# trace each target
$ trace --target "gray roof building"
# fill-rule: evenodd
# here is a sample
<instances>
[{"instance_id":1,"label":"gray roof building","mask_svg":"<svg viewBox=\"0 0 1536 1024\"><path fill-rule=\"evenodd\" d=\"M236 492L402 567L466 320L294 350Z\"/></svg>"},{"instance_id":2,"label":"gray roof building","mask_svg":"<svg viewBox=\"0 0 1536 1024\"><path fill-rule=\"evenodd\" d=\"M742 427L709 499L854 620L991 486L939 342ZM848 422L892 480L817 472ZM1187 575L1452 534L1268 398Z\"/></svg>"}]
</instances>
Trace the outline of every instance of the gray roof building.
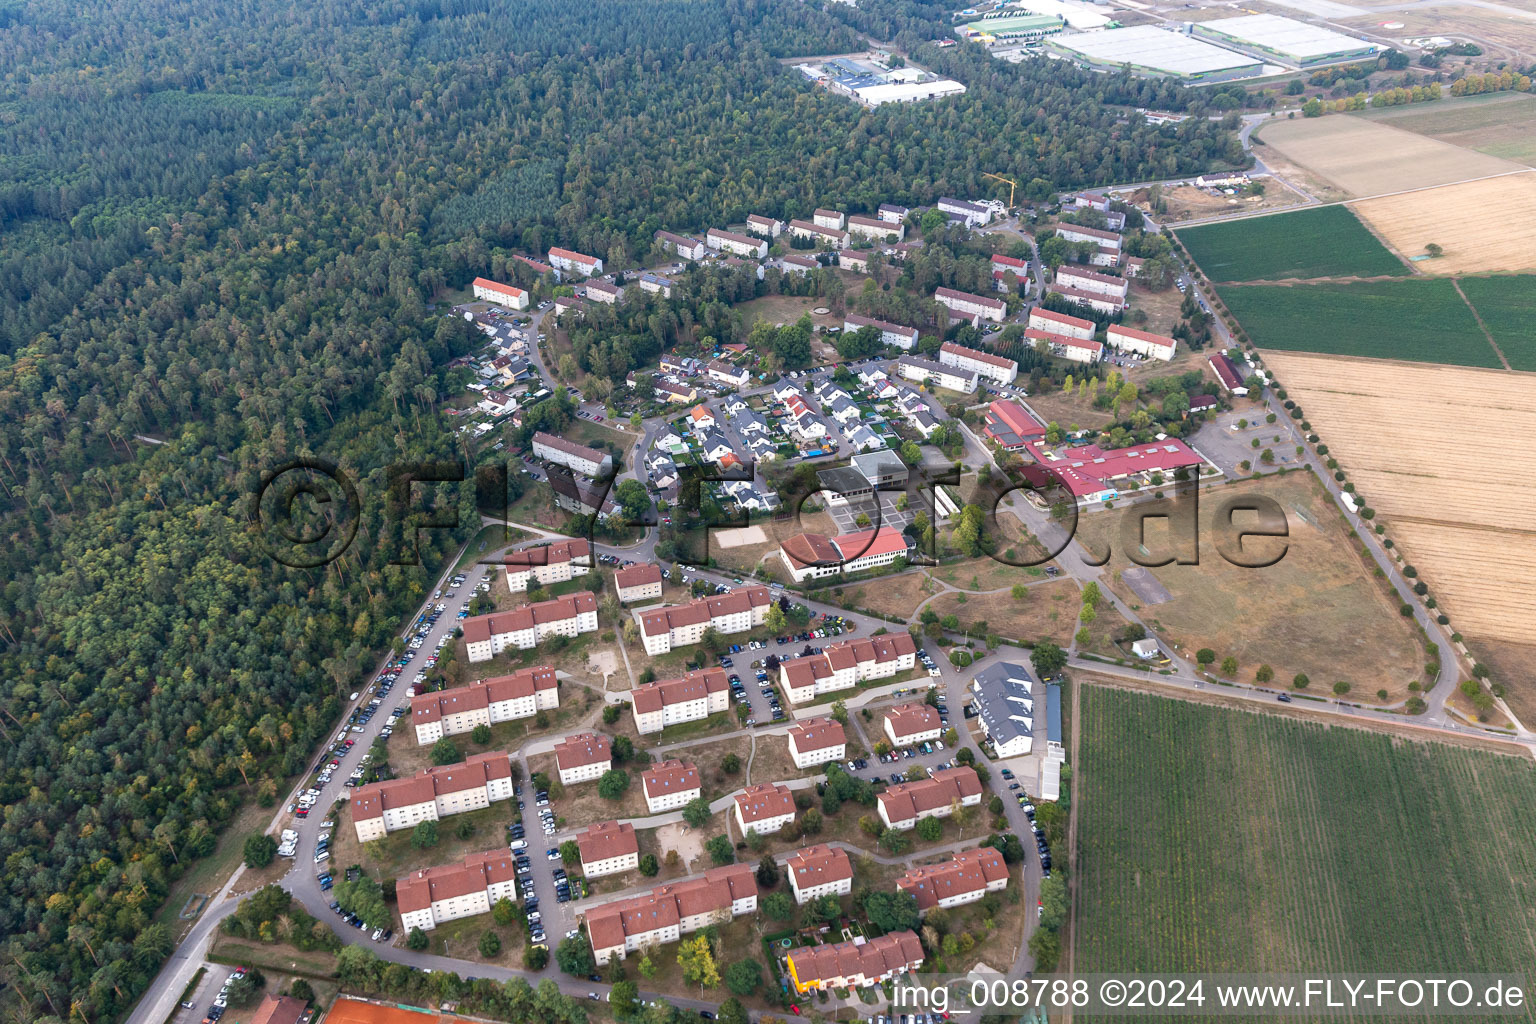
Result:
<instances>
[{"instance_id":1,"label":"gray roof building","mask_svg":"<svg viewBox=\"0 0 1536 1024\"><path fill-rule=\"evenodd\" d=\"M1024 666L1011 662L999 662L984 669L973 678L971 693L983 728L996 745L999 757L1011 757L1029 753L1033 744L1033 727L1034 700L1032 694L1034 679Z\"/></svg>"}]
</instances>

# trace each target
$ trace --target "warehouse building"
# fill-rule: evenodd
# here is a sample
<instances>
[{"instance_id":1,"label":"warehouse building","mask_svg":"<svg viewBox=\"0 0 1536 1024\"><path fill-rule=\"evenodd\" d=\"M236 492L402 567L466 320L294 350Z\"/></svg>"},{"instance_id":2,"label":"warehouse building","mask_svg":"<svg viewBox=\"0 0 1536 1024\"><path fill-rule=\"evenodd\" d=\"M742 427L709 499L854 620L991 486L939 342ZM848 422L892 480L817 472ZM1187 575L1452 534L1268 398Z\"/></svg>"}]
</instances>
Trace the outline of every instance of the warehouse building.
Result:
<instances>
[{"instance_id":1,"label":"warehouse building","mask_svg":"<svg viewBox=\"0 0 1536 1024\"><path fill-rule=\"evenodd\" d=\"M1374 58L1383 47L1333 30L1294 19L1270 14L1252 14L1200 23L1193 25L1194 34L1247 54L1292 66L1305 68Z\"/></svg>"},{"instance_id":2,"label":"warehouse building","mask_svg":"<svg viewBox=\"0 0 1536 1024\"><path fill-rule=\"evenodd\" d=\"M1150 25L1139 25L1096 32L1064 34L1047 39L1044 44L1046 49L1089 67L1110 70L1125 68L1146 77L1168 77L1187 82L1227 81L1255 76L1263 72L1263 61L1185 34Z\"/></svg>"}]
</instances>

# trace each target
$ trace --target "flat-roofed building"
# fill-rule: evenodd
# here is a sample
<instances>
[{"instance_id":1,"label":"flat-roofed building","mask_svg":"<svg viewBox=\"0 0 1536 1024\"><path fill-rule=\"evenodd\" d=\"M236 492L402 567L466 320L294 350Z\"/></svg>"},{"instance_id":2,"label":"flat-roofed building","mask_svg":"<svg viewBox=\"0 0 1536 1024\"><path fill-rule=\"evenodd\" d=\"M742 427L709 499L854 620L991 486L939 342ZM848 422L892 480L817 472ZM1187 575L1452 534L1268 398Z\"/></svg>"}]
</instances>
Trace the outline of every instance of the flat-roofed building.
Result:
<instances>
[{"instance_id":1,"label":"flat-roofed building","mask_svg":"<svg viewBox=\"0 0 1536 1024\"><path fill-rule=\"evenodd\" d=\"M508 590L515 593L528 591L531 582L543 586L564 582L589 573L591 564L590 543L584 539L575 539L509 552L503 558Z\"/></svg>"},{"instance_id":2,"label":"flat-roofed building","mask_svg":"<svg viewBox=\"0 0 1536 1024\"><path fill-rule=\"evenodd\" d=\"M951 815L955 806L978 806L981 802L983 789L978 774L970 766L960 766L936 771L929 778L894 785L878 794L877 803L880 818L887 827L903 831L915 828L918 821L926 817L944 818Z\"/></svg>"},{"instance_id":3,"label":"flat-roofed building","mask_svg":"<svg viewBox=\"0 0 1536 1024\"><path fill-rule=\"evenodd\" d=\"M654 765L642 774L642 785L649 813L656 814L683 807L702 795L700 775L695 763L674 759Z\"/></svg>"},{"instance_id":4,"label":"flat-roofed building","mask_svg":"<svg viewBox=\"0 0 1536 1024\"><path fill-rule=\"evenodd\" d=\"M1018 367L1016 361L993 353L964 346L951 342L946 342L941 347L938 360L941 364L975 372L980 377L984 377L999 385L1011 385L1017 377Z\"/></svg>"},{"instance_id":5,"label":"flat-roofed building","mask_svg":"<svg viewBox=\"0 0 1536 1024\"><path fill-rule=\"evenodd\" d=\"M600 258L553 246L548 252L548 262L560 271L579 273L589 277L603 273L603 262Z\"/></svg>"},{"instance_id":6,"label":"flat-roofed building","mask_svg":"<svg viewBox=\"0 0 1536 1024\"><path fill-rule=\"evenodd\" d=\"M355 831L360 842L367 842L384 837L387 833L413 827L423 821L435 821L447 816L488 807L491 803L511 799L513 788L510 756L505 752L489 752L470 756L462 763L427 768L408 778L388 780L354 788L350 803Z\"/></svg>"},{"instance_id":7,"label":"flat-roofed building","mask_svg":"<svg viewBox=\"0 0 1536 1024\"><path fill-rule=\"evenodd\" d=\"M1165 361L1173 360L1178 342L1173 338L1112 324L1107 329L1106 335L1108 343L1118 349Z\"/></svg>"},{"instance_id":8,"label":"flat-roofed building","mask_svg":"<svg viewBox=\"0 0 1536 1024\"><path fill-rule=\"evenodd\" d=\"M415 871L396 880L396 897L404 930L419 928L426 932L449 921L490 912L494 904L503 899L513 900L517 898L515 860L509 851L495 850L466 856L462 863L439 866Z\"/></svg>"},{"instance_id":9,"label":"flat-roofed building","mask_svg":"<svg viewBox=\"0 0 1536 1024\"><path fill-rule=\"evenodd\" d=\"M567 467L576 472L588 477L598 477L612 467L612 455L543 431L535 433L532 439L532 454L537 458Z\"/></svg>"},{"instance_id":10,"label":"flat-roofed building","mask_svg":"<svg viewBox=\"0 0 1536 1024\"><path fill-rule=\"evenodd\" d=\"M729 683L724 669L717 667L689 672L683 676L644 684L631 690L632 712L637 731L642 735L658 733L668 726L705 719L711 715L729 710Z\"/></svg>"},{"instance_id":11,"label":"flat-roofed building","mask_svg":"<svg viewBox=\"0 0 1536 1024\"><path fill-rule=\"evenodd\" d=\"M767 256L768 243L762 239L714 228L710 228L706 236L706 243L710 248L733 253L739 256L761 259Z\"/></svg>"},{"instance_id":12,"label":"flat-roofed building","mask_svg":"<svg viewBox=\"0 0 1536 1024\"><path fill-rule=\"evenodd\" d=\"M706 926L723 924L737 917L757 911L758 889L752 865L734 864L710 869L701 876L656 887L648 893L578 910L584 917L596 965L601 966L640 949L650 949L673 942Z\"/></svg>"},{"instance_id":13,"label":"flat-roofed building","mask_svg":"<svg viewBox=\"0 0 1536 1024\"><path fill-rule=\"evenodd\" d=\"M937 864L911 867L896 883L898 891L910 893L916 899L919 911L924 914L933 909L948 909L978 901L988 894L1006 889L1009 879L1009 872L1002 854L994 847L985 846L955 854L950 860Z\"/></svg>"},{"instance_id":14,"label":"flat-roofed building","mask_svg":"<svg viewBox=\"0 0 1536 1024\"><path fill-rule=\"evenodd\" d=\"M766 586L750 585L725 594L702 597L686 604L635 613L646 652L653 656L700 642L706 629L711 628L722 634L746 632L764 623L769 605L774 602Z\"/></svg>"},{"instance_id":15,"label":"flat-roofed building","mask_svg":"<svg viewBox=\"0 0 1536 1024\"><path fill-rule=\"evenodd\" d=\"M526 310L529 305L529 296L525 290L478 276L473 282L472 289L476 299L493 302L504 307L516 310Z\"/></svg>"},{"instance_id":16,"label":"flat-roofed building","mask_svg":"<svg viewBox=\"0 0 1536 1024\"><path fill-rule=\"evenodd\" d=\"M596 598L589 590L501 612L464 619L463 632L468 658L471 663L486 661L509 648L530 649L549 636L556 635L571 637L597 630L598 622Z\"/></svg>"},{"instance_id":17,"label":"flat-roofed building","mask_svg":"<svg viewBox=\"0 0 1536 1024\"><path fill-rule=\"evenodd\" d=\"M800 722L790 728L787 735L789 750L796 767L802 769L818 767L829 762L840 762L846 757L846 733L842 724L828 717L813 717Z\"/></svg>"},{"instance_id":18,"label":"flat-roofed building","mask_svg":"<svg viewBox=\"0 0 1536 1024\"><path fill-rule=\"evenodd\" d=\"M798 904L803 904L826 895L842 896L850 893L853 871L851 860L844 849L824 844L808 847L791 852L784 862L785 871Z\"/></svg>"},{"instance_id":19,"label":"flat-roofed building","mask_svg":"<svg viewBox=\"0 0 1536 1024\"><path fill-rule=\"evenodd\" d=\"M1223 46L1282 64L1305 68L1375 58L1383 47L1359 38L1295 19L1271 14L1257 13L1197 23L1191 27L1194 35L1208 38Z\"/></svg>"},{"instance_id":20,"label":"flat-roofed building","mask_svg":"<svg viewBox=\"0 0 1536 1024\"><path fill-rule=\"evenodd\" d=\"M1264 61L1176 30L1149 24L1056 36L1045 41L1045 48L1087 66L1116 71L1128 67L1131 72L1148 77L1169 77L1188 82L1228 81L1263 74Z\"/></svg>"},{"instance_id":21,"label":"flat-roofed building","mask_svg":"<svg viewBox=\"0 0 1536 1024\"><path fill-rule=\"evenodd\" d=\"M576 836L583 875L589 879L638 869L639 855L638 837L632 824L608 821L593 824Z\"/></svg>"},{"instance_id":22,"label":"flat-roofed building","mask_svg":"<svg viewBox=\"0 0 1536 1024\"><path fill-rule=\"evenodd\" d=\"M655 563L646 562L620 568L615 571L614 579L618 600L623 603L647 600L660 599L663 593L663 579L660 566Z\"/></svg>"},{"instance_id":23,"label":"flat-roofed building","mask_svg":"<svg viewBox=\"0 0 1536 1024\"><path fill-rule=\"evenodd\" d=\"M1007 307L1004 301L944 287L936 288L934 299L959 317L973 321L984 320L1000 322L1006 318Z\"/></svg>"},{"instance_id":24,"label":"flat-roofed building","mask_svg":"<svg viewBox=\"0 0 1536 1024\"><path fill-rule=\"evenodd\" d=\"M937 710L924 703L910 702L889 708L884 717L883 730L893 747L900 748L939 739L943 726Z\"/></svg>"},{"instance_id":25,"label":"flat-roofed building","mask_svg":"<svg viewBox=\"0 0 1536 1024\"><path fill-rule=\"evenodd\" d=\"M888 678L912 669L916 663L916 646L909 632L903 631L835 643L825 648L821 654L781 661L779 668L780 681L791 704L804 704L821 695L852 687L865 680Z\"/></svg>"},{"instance_id":26,"label":"flat-roofed building","mask_svg":"<svg viewBox=\"0 0 1536 1024\"><path fill-rule=\"evenodd\" d=\"M541 710L555 709L559 704L558 687L555 670L550 665L540 665L506 675L479 680L463 687L414 695L411 701L411 722L415 729L418 745L430 745L445 737L469 732L481 725L490 726L508 721L533 717Z\"/></svg>"},{"instance_id":27,"label":"flat-roofed building","mask_svg":"<svg viewBox=\"0 0 1536 1024\"><path fill-rule=\"evenodd\" d=\"M790 979L797 993L849 988L868 988L920 969L924 960L921 942L913 931L905 930L870 939L861 937L838 943L797 947L786 956L786 963Z\"/></svg>"},{"instance_id":28,"label":"flat-roofed building","mask_svg":"<svg viewBox=\"0 0 1536 1024\"><path fill-rule=\"evenodd\" d=\"M998 661L976 674L970 688L972 702L983 730L993 743L1000 759L1030 754L1033 744L1034 679L1022 664Z\"/></svg>"},{"instance_id":29,"label":"flat-roofed building","mask_svg":"<svg viewBox=\"0 0 1536 1024\"><path fill-rule=\"evenodd\" d=\"M853 332L865 327L873 327L880 331L882 344L891 345L909 351L916 345L919 335L917 328L907 327L856 314L847 314L845 318L843 328L845 332Z\"/></svg>"},{"instance_id":30,"label":"flat-roofed building","mask_svg":"<svg viewBox=\"0 0 1536 1024\"><path fill-rule=\"evenodd\" d=\"M558 774L561 783L568 785L580 782L596 780L611 769L611 743L608 737L600 733L583 733L566 738L554 747Z\"/></svg>"}]
</instances>

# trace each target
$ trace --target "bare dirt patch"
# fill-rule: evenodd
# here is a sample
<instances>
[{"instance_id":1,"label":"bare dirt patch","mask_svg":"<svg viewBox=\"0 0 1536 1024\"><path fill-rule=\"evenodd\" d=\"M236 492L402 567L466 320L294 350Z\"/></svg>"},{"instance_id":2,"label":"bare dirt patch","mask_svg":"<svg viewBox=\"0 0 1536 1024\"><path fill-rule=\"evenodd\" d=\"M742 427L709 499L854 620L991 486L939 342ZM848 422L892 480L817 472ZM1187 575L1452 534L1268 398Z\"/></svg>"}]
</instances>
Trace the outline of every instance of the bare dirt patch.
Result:
<instances>
[{"instance_id":1,"label":"bare dirt patch","mask_svg":"<svg viewBox=\"0 0 1536 1024\"><path fill-rule=\"evenodd\" d=\"M680 874L684 875L704 870L701 860L704 854L705 833L691 828L684 823L674 823L657 828L654 833L657 845L663 851L677 851L682 867Z\"/></svg>"},{"instance_id":2,"label":"bare dirt patch","mask_svg":"<svg viewBox=\"0 0 1536 1024\"><path fill-rule=\"evenodd\" d=\"M1008 592L980 595L945 593L927 605L941 617L952 614L958 618L962 629L968 629L973 637L990 633L1029 644L1045 638L1065 647L1075 630L1078 607L1078 591L1075 583L1064 579L1025 587L1025 598L1017 600Z\"/></svg>"},{"instance_id":3,"label":"bare dirt patch","mask_svg":"<svg viewBox=\"0 0 1536 1024\"><path fill-rule=\"evenodd\" d=\"M1328 117L1267 122L1260 130L1265 145L1330 181L1352 196L1367 196L1415 188L1443 185L1478 177L1523 169L1519 164L1478 153L1383 124L1356 118L1332 116Z\"/></svg>"},{"instance_id":4,"label":"bare dirt patch","mask_svg":"<svg viewBox=\"0 0 1536 1024\"><path fill-rule=\"evenodd\" d=\"M1354 211L1399 252L1411 259L1425 254L1427 244L1439 244L1444 254L1436 258L1415 260L1412 265L1421 273L1437 275L1517 271L1536 269L1536 172L1529 172L1351 203Z\"/></svg>"},{"instance_id":5,"label":"bare dirt patch","mask_svg":"<svg viewBox=\"0 0 1536 1024\"><path fill-rule=\"evenodd\" d=\"M728 549L764 543L769 539L761 526L750 526L735 529L714 531L712 535L713 539L720 547Z\"/></svg>"},{"instance_id":6,"label":"bare dirt patch","mask_svg":"<svg viewBox=\"0 0 1536 1024\"><path fill-rule=\"evenodd\" d=\"M1302 197L1278 182L1267 182L1265 194L1258 196L1238 196L1214 195L1192 185L1178 186L1164 189L1161 195L1167 211L1157 219L1164 223L1173 223L1226 215L1284 208L1302 203ZM1133 200L1139 204L1145 202L1148 197L1144 191L1138 191Z\"/></svg>"}]
</instances>

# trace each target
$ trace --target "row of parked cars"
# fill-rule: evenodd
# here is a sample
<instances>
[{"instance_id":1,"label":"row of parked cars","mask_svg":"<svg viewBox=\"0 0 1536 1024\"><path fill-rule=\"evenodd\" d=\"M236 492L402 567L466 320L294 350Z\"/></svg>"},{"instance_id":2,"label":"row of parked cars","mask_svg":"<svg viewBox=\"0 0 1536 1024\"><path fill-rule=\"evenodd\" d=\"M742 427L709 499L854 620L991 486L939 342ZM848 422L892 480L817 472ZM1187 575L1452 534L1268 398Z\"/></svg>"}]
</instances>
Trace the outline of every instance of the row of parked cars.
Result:
<instances>
[{"instance_id":1,"label":"row of parked cars","mask_svg":"<svg viewBox=\"0 0 1536 1024\"><path fill-rule=\"evenodd\" d=\"M366 923L358 916L343 909L338 902L333 900L329 905L331 909L347 923L360 930L366 931ZM392 928L375 928L370 935L371 940L377 942L389 942L393 934Z\"/></svg>"}]
</instances>

